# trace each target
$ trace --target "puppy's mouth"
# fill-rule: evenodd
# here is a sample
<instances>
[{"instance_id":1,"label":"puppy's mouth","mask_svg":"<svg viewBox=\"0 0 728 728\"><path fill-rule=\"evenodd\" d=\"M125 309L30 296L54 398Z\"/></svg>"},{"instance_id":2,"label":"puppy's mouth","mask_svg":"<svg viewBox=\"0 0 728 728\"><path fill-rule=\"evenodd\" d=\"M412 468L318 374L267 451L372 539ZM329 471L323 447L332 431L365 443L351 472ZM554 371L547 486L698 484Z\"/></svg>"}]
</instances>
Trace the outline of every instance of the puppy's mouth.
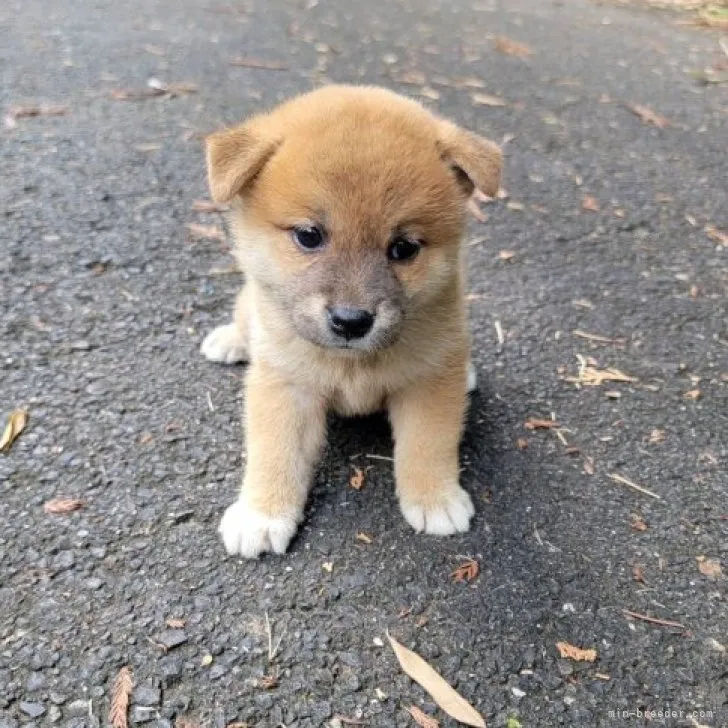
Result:
<instances>
[{"instance_id":1,"label":"puppy's mouth","mask_svg":"<svg viewBox=\"0 0 728 728\"><path fill-rule=\"evenodd\" d=\"M299 332L302 337L319 347L334 353L353 357L376 353L392 346L397 340L397 332L382 331L373 333L361 338L350 340L336 336L332 336L327 333L323 335Z\"/></svg>"}]
</instances>

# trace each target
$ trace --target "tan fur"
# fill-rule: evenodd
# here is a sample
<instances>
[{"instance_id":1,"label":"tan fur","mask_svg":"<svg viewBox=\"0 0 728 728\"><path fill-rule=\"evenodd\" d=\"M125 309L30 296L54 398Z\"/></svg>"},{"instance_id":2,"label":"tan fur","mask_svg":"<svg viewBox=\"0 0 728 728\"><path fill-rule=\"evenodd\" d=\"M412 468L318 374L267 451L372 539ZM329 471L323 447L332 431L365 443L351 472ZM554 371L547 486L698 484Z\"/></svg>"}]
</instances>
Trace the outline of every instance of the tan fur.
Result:
<instances>
[{"instance_id":1,"label":"tan fur","mask_svg":"<svg viewBox=\"0 0 728 728\"><path fill-rule=\"evenodd\" d=\"M431 114L417 103L379 88L332 86L301 96L234 129L208 137L208 173L213 196L220 201L233 200L237 256L248 279L237 300L233 324L215 330L203 344L203 353L217 361L249 359L246 404L247 468L239 501L227 511L220 528L228 551L254 557L264 550L284 551L301 518L315 465L325 438L325 414L330 408L344 415L365 414L387 407L393 425L397 490L404 515L415 529L444 534L466 529L473 510L469 497L458 484L458 447L467 404L466 373L469 362L469 341L463 292L462 238L466 202L474 187L495 195L500 177L500 152L495 145ZM326 307L341 304L359 307L376 312L372 333L342 349L326 326ZM326 229L326 247L313 252L304 251L292 241L291 227L314 224ZM425 242L416 258L407 262L387 261L387 247L397 234Z\"/></svg>"}]
</instances>

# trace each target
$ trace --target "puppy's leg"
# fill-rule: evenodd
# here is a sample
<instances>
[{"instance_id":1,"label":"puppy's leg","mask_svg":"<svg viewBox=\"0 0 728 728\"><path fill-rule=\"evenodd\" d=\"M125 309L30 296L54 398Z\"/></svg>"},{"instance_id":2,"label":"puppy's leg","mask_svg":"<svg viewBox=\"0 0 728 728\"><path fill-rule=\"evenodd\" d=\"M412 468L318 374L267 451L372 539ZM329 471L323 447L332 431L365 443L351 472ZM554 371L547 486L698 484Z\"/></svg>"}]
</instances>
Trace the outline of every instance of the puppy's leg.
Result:
<instances>
[{"instance_id":1,"label":"puppy's leg","mask_svg":"<svg viewBox=\"0 0 728 728\"><path fill-rule=\"evenodd\" d=\"M315 465L325 438L326 405L324 400L309 394L284 381L263 362L253 362L248 373L246 388L246 422L247 466L239 499L225 511L219 529L228 553L254 558L264 551L284 553L301 520Z\"/></svg>"},{"instance_id":2,"label":"puppy's leg","mask_svg":"<svg viewBox=\"0 0 728 728\"><path fill-rule=\"evenodd\" d=\"M230 324L223 325L216 328L206 336L201 346L201 352L209 360L229 364L248 361L249 355L248 347L249 327L249 309L250 290L246 284L237 295L233 320Z\"/></svg>"},{"instance_id":3,"label":"puppy's leg","mask_svg":"<svg viewBox=\"0 0 728 728\"><path fill-rule=\"evenodd\" d=\"M416 531L439 535L447 535L460 531L467 531L474 509L470 496L459 485L458 451L467 403L467 356L463 353L447 370L427 381L414 384L394 395L390 401L389 408L395 442L395 476L401 510L406 520Z\"/></svg>"}]
</instances>

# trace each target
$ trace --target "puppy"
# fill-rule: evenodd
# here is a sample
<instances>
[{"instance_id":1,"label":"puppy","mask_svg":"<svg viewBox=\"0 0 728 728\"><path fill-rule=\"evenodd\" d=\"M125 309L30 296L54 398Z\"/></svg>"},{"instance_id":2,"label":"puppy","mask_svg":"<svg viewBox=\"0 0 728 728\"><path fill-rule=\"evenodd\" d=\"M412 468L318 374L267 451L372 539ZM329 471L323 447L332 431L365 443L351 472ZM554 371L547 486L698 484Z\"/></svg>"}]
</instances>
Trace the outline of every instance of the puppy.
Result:
<instances>
[{"instance_id":1,"label":"puppy","mask_svg":"<svg viewBox=\"0 0 728 728\"><path fill-rule=\"evenodd\" d=\"M446 535L467 530L474 510L471 498L459 484L458 451L467 403L467 390L474 386L464 294L462 241L467 203L475 189L493 197L499 187L501 156L498 146L430 113L416 102L378 87L328 86L296 98L237 127L214 133L206 141L209 186L215 202L231 202L236 254L247 281L237 298L233 322L213 330L202 343L202 353L212 361L230 363L247 360L245 429L247 464L240 497L226 510L219 529L227 552L253 558L266 551L285 552L302 518L317 459L324 443L327 410L354 416L387 409L393 430L396 489L403 517L418 532Z\"/></svg>"}]
</instances>

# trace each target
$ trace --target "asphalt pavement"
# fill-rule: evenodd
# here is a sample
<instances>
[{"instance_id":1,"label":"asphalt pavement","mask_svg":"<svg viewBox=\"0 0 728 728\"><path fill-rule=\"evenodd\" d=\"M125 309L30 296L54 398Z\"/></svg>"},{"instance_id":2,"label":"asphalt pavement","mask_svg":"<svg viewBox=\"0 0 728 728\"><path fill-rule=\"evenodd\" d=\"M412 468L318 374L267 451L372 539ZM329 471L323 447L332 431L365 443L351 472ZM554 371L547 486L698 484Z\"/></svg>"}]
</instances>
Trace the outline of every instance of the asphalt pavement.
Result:
<instances>
[{"instance_id":1,"label":"asphalt pavement","mask_svg":"<svg viewBox=\"0 0 728 728\"><path fill-rule=\"evenodd\" d=\"M0 7L0 166L0 415L27 407L29 425L0 461L0 727L106 725L115 677L125 665L134 671L129 720L154 727L411 726L410 705L454 725L399 668L385 631L422 655L496 727L727 726L728 412L728 86L700 83L700 73L727 63L717 33L678 22L685 17L581 0L409 0L369 3L346 0L127 0L6 0ZM398 512L392 479L390 435L385 419L331 420L329 443L299 536L286 557L247 562L227 557L215 530L241 479L241 367L215 367L197 353L204 334L228 319L237 285L222 215L192 209L206 193L201 138L206 133L327 80L381 84L412 95L456 121L505 144L507 197L485 206L488 222L472 221L468 234L475 363L480 376L462 449L462 479L477 505L471 532L444 540L413 534ZM597 651L594 662L559 657L557 641ZM55 498L79 498L83 507L64 515L45 512ZM453 572L470 558L480 567L473 580L456 581ZM647 720L638 713L668 709L680 715ZM363 488L350 486L358 467L364 474Z\"/></svg>"}]
</instances>

